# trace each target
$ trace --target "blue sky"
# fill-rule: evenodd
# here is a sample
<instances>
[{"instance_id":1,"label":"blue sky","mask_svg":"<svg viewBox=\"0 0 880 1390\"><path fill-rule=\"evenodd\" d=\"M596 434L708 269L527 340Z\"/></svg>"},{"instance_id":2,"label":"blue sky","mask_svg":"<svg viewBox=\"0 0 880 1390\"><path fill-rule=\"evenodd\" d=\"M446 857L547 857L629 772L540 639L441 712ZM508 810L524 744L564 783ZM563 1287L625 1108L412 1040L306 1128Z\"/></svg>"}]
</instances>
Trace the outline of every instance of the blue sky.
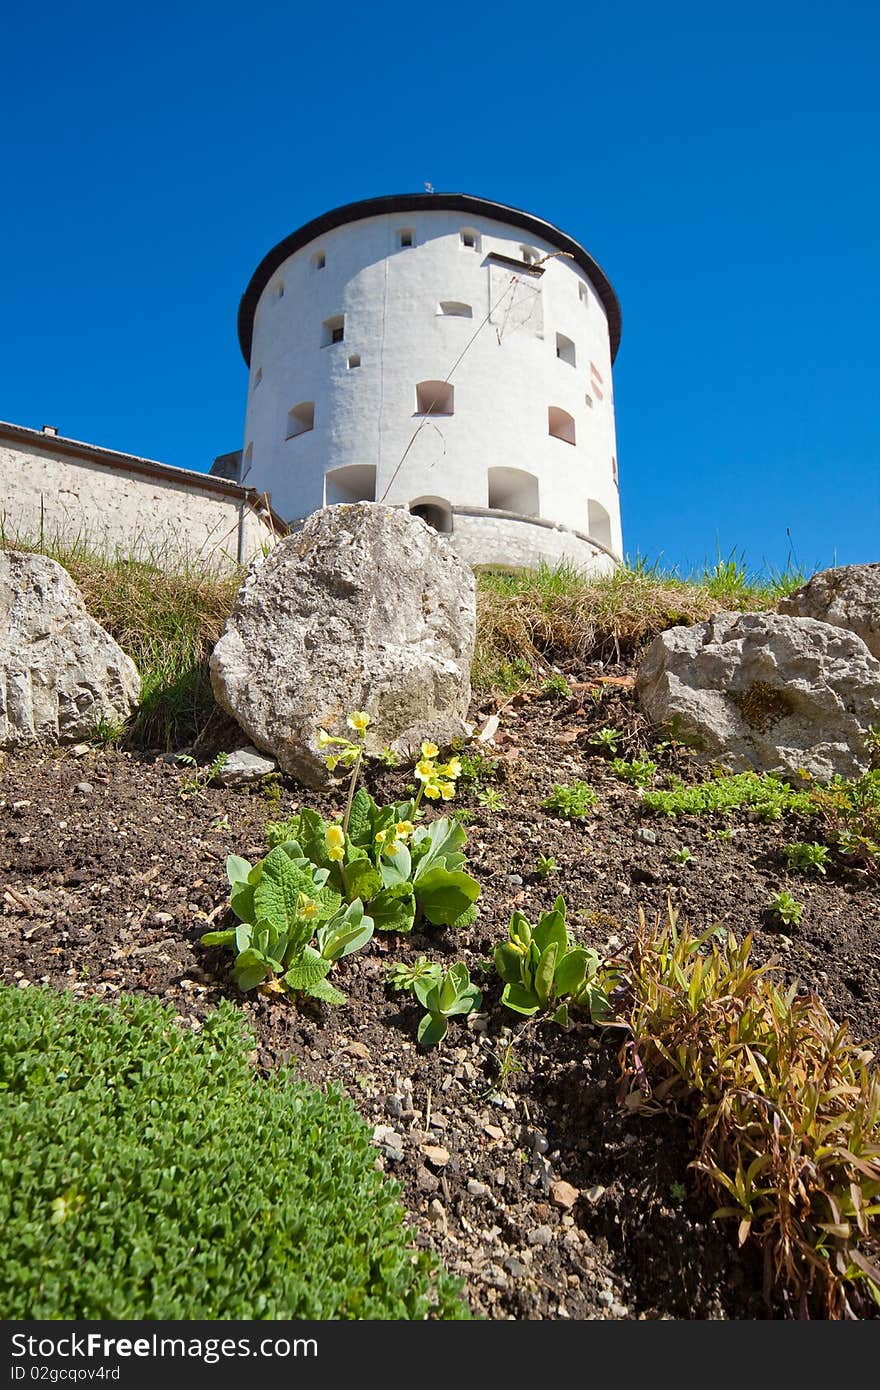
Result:
<instances>
[{"instance_id":1,"label":"blue sky","mask_svg":"<svg viewBox=\"0 0 880 1390\"><path fill-rule=\"evenodd\" d=\"M238 300L261 255L291 230L330 207L377 194L435 189L470 192L534 211L581 240L608 273L622 302L624 327L615 384L625 550L686 568L736 552L752 567L784 568L791 550L805 568L880 559L880 236L880 12L874 4L652 5L635 0L624 6L438 5L167 4L49 4L7 13L0 106L4 205L1 217L0 418L205 471L216 454L241 446L247 374L234 333Z\"/></svg>"}]
</instances>

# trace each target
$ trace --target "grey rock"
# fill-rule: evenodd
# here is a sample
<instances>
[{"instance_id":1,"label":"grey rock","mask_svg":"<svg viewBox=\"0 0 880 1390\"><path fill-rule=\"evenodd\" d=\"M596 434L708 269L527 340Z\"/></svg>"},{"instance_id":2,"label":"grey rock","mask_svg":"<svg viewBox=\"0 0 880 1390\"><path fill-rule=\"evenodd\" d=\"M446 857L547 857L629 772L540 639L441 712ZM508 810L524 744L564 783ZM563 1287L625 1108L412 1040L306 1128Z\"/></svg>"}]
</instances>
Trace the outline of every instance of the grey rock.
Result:
<instances>
[{"instance_id":1,"label":"grey rock","mask_svg":"<svg viewBox=\"0 0 880 1390\"><path fill-rule=\"evenodd\" d=\"M488 1186L478 1180L470 1179L467 1183L467 1191L471 1196L480 1198L484 1197L488 1194L489 1190Z\"/></svg>"},{"instance_id":2,"label":"grey rock","mask_svg":"<svg viewBox=\"0 0 880 1390\"><path fill-rule=\"evenodd\" d=\"M639 827L636 832L636 837L648 844L657 844L657 833L649 828L643 827Z\"/></svg>"},{"instance_id":3,"label":"grey rock","mask_svg":"<svg viewBox=\"0 0 880 1390\"><path fill-rule=\"evenodd\" d=\"M215 784L231 787L245 785L259 781L277 770L277 764L274 759L266 757L251 746L246 746L229 754L225 762L212 779Z\"/></svg>"},{"instance_id":4,"label":"grey rock","mask_svg":"<svg viewBox=\"0 0 880 1390\"><path fill-rule=\"evenodd\" d=\"M614 1302L614 1296L609 1290L600 1290L596 1296L596 1300L599 1305L603 1307L611 1308Z\"/></svg>"},{"instance_id":5,"label":"grey rock","mask_svg":"<svg viewBox=\"0 0 880 1390\"><path fill-rule=\"evenodd\" d=\"M74 790L84 796L91 795L94 791L94 785L86 781L77 783Z\"/></svg>"},{"instance_id":6,"label":"grey rock","mask_svg":"<svg viewBox=\"0 0 880 1390\"><path fill-rule=\"evenodd\" d=\"M547 1225L540 1225L527 1232L527 1240L530 1245L535 1246L547 1247L553 1242L553 1232L551 1227Z\"/></svg>"},{"instance_id":7,"label":"grey rock","mask_svg":"<svg viewBox=\"0 0 880 1390\"><path fill-rule=\"evenodd\" d=\"M86 610L81 593L63 567L47 556L0 550L0 748L11 749L31 744L55 744L89 737L99 722L122 724L136 708L140 695L140 678L133 662Z\"/></svg>"},{"instance_id":8,"label":"grey rock","mask_svg":"<svg viewBox=\"0 0 880 1390\"><path fill-rule=\"evenodd\" d=\"M527 1273L527 1267L520 1260L513 1256L509 1256L504 1260L503 1267L511 1277L518 1279L523 1278Z\"/></svg>"},{"instance_id":9,"label":"grey rock","mask_svg":"<svg viewBox=\"0 0 880 1390\"><path fill-rule=\"evenodd\" d=\"M637 672L636 690L642 709L654 724L670 726L676 735L697 747L706 761L720 761L735 771L751 769L795 777L803 770L821 782L838 775L848 778L862 775L871 764L866 739L868 726L880 722L880 663L856 634L816 620L771 613L719 613L707 622L662 633L651 644Z\"/></svg>"},{"instance_id":10,"label":"grey rock","mask_svg":"<svg viewBox=\"0 0 880 1390\"><path fill-rule=\"evenodd\" d=\"M507 875L509 884L512 886L523 886L523 879L521 875L514 873Z\"/></svg>"},{"instance_id":11,"label":"grey rock","mask_svg":"<svg viewBox=\"0 0 880 1390\"><path fill-rule=\"evenodd\" d=\"M475 630L475 582L472 570L421 520L402 509L366 503L325 508L308 518L302 530L279 543L265 560L251 566L210 662L212 685L219 704L234 717L256 745L276 757L282 768L310 787L325 788L331 780L315 737L320 726L332 734L346 734L346 714L363 709L372 717L365 747L376 754L386 745L403 758L411 756L425 738L443 745L465 734Z\"/></svg>"},{"instance_id":12,"label":"grey rock","mask_svg":"<svg viewBox=\"0 0 880 1390\"><path fill-rule=\"evenodd\" d=\"M880 561L825 570L817 573L803 586L778 602L777 612L791 616L811 618L852 631L860 637L874 657L880 660Z\"/></svg>"}]
</instances>

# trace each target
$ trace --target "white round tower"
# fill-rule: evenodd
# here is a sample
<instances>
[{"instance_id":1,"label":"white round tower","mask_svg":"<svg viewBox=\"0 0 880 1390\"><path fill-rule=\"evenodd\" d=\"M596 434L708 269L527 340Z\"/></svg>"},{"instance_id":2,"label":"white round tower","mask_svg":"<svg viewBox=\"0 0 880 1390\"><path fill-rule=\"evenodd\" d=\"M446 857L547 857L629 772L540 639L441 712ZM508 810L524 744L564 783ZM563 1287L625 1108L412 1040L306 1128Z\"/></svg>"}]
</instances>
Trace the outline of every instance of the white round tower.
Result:
<instances>
[{"instance_id":1,"label":"white round tower","mask_svg":"<svg viewBox=\"0 0 880 1390\"><path fill-rule=\"evenodd\" d=\"M251 372L240 480L270 494L274 509L293 523L325 505L365 499L406 506L432 523L471 564L519 566L566 560L591 571L609 570L622 553L611 368L620 338L620 308L608 279L584 248L554 226L527 213L470 195L428 193L382 197L347 205L315 219L281 242L261 261L240 303L238 336Z\"/></svg>"}]
</instances>

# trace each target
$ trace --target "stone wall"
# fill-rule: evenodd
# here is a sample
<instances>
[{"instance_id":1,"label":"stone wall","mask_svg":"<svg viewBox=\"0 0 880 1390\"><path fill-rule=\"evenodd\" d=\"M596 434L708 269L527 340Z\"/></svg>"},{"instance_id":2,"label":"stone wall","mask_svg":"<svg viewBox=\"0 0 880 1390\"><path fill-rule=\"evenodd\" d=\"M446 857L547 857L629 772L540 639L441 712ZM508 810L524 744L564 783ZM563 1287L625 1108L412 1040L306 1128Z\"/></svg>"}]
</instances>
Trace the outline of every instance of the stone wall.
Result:
<instances>
[{"instance_id":1,"label":"stone wall","mask_svg":"<svg viewBox=\"0 0 880 1390\"><path fill-rule=\"evenodd\" d=\"M284 525L255 491L237 483L73 441L50 433L0 423L0 537L5 540L84 545L100 554L132 556L172 570L185 562L203 570L222 571L246 563L284 532Z\"/></svg>"}]
</instances>

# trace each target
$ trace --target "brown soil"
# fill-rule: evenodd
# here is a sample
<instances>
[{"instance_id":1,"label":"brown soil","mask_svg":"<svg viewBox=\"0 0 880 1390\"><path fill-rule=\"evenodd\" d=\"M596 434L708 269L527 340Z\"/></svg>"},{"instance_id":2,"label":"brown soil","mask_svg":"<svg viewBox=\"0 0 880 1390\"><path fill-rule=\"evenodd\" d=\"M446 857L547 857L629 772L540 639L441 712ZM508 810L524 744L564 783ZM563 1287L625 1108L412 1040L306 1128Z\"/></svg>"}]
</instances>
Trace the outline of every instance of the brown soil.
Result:
<instances>
[{"instance_id":1,"label":"brown soil","mask_svg":"<svg viewBox=\"0 0 880 1390\"><path fill-rule=\"evenodd\" d=\"M462 1273L475 1314L502 1319L762 1318L788 1315L780 1296L762 1298L762 1264L749 1247L737 1252L731 1227L711 1221L712 1205L687 1167L694 1151L684 1119L626 1113L616 1102L618 1037L610 1030L522 1023L500 1007L497 979L483 968L517 906L533 919L562 892L579 939L613 954L630 942L640 906L651 919L671 900L695 927L721 922L755 935L757 957L780 954L785 975L818 992L838 1019L848 1018L862 1039L880 1032L880 923L871 886L852 872L807 878L786 873L781 847L810 833L790 819L769 826L738 814L729 842L706 837L719 822L657 819L644 811L638 790L616 780L588 735L609 724L627 732L626 756L646 746L625 672L580 670L572 698L520 699L502 707L494 755L504 810L481 807L477 788L463 788L457 804L470 809L469 866L482 885L479 920L468 930L374 938L365 952L339 963L332 978L349 995L346 1006L296 1009L281 999L238 995L229 977L229 955L199 947L199 936L226 911L225 855L261 856L265 822L291 814L302 801L327 811L332 803L285 782L279 804L269 803L262 790L185 789L192 771L156 756L97 750L8 756L0 769L0 979L22 985L39 982L110 997L126 991L163 997L194 1027L224 994L239 1003L256 1030L262 1067L290 1061L315 1083L340 1082L375 1131L378 1162L401 1182L419 1243L436 1247L451 1271ZM385 984L386 965L418 958L465 959L486 992L482 1016L452 1023L444 1045L425 1051L414 1041L419 1010L410 994L395 994ZM597 808L586 820L567 823L540 808L553 784L583 777L599 792ZM781 931L764 912L769 897L785 886L806 905L800 926ZM407 773L382 771L370 788L382 800L407 794ZM665 766L692 778L687 754L664 752ZM546 879L533 872L539 855L552 856L559 868ZM571 1210L562 1205L558 1179L579 1190ZM683 865L670 856L686 845L694 857ZM473 711L479 725L491 709Z\"/></svg>"}]
</instances>

